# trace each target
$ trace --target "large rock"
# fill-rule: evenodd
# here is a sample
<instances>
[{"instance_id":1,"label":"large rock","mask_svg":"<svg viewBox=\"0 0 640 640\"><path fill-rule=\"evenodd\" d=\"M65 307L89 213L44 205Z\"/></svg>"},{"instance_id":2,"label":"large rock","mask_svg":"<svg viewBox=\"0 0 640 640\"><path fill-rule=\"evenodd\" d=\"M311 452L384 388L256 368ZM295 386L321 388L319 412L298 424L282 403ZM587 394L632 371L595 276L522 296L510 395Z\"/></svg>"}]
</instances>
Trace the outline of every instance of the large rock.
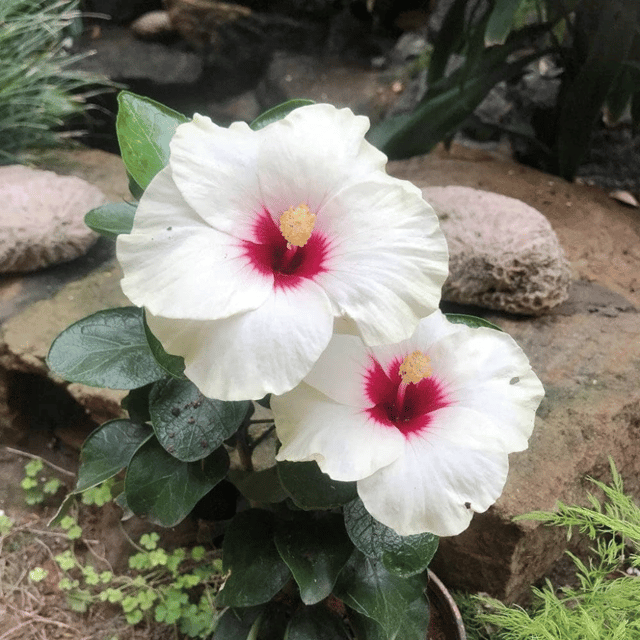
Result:
<instances>
[{"instance_id":1,"label":"large rock","mask_svg":"<svg viewBox=\"0 0 640 640\"><path fill-rule=\"evenodd\" d=\"M83 220L86 212L107 202L105 196L99 188L77 177L57 175L53 172L34 169L20 165L0 166L0 199L2 210L0 221L0 273L33 271L55 264L71 260L84 254L99 237L85 225Z\"/></svg>"},{"instance_id":2,"label":"large rock","mask_svg":"<svg viewBox=\"0 0 640 640\"><path fill-rule=\"evenodd\" d=\"M548 311L567 299L570 280L570 269L556 235L548 221L541 213L519 200L499 194L463 186L423 187L423 196L436 210L449 247L450 257L450 274L441 293L445 300L514 313L537 315Z\"/></svg>"},{"instance_id":3,"label":"large rock","mask_svg":"<svg viewBox=\"0 0 640 640\"><path fill-rule=\"evenodd\" d=\"M559 499L566 503L584 503L590 486L585 480L586 475L609 481L609 456L614 460L623 477L628 494L640 499L640 286L640 219L635 212L614 201L597 188L570 183L517 164L497 159L485 153L467 150L454 146L450 154L440 149L427 156L390 164L390 171L423 187L452 184L484 189L519 199L545 214L558 236L574 275L569 299L546 315L531 319L473 309L511 334L527 353L546 390L528 450L511 456L511 470L503 495L489 511L475 516L469 529L455 537L443 539L433 567L449 587L485 591L507 600L519 600L528 595L529 585L546 573L567 547L565 531L532 522L512 522L515 516L539 509L551 510Z\"/></svg>"}]
</instances>

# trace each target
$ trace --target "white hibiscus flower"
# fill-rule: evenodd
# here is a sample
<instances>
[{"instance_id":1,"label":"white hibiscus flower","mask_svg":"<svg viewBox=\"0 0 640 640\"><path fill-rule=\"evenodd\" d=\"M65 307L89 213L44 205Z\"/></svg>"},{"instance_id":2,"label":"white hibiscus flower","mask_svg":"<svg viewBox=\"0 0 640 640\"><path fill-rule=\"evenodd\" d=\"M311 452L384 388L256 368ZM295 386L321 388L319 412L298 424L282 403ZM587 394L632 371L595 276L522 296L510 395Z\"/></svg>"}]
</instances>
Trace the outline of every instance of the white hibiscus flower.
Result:
<instances>
[{"instance_id":1,"label":"white hibiscus flower","mask_svg":"<svg viewBox=\"0 0 640 640\"><path fill-rule=\"evenodd\" d=\"M284 393L300 382L329 343L336 320L348 320L369 346L393 342L410 337L421 317L437 308L447 269L447 248L435 214L414 185L385 175L386 157L364 140L369 119L329 105L311 105L294 110L283 119L254 132L243 122L223 129L201 115L180 126L171 141L169 165L154 178L140 200L131 233L117 238L117 255L124 272L121 289L135 305L146 307L149 326L169 353L185 357L186 374L206 396L230 400L262 398L266 393Z\"/></svg>"},{"instance_id":2,"label":"white hibiscus flower","mask_svg":"<svg viewBox=\"0 0 640 640\"><path fill-rule=\"evenodd\" d=\"M497 330L450 323L440 310L423 319L412 337L395 345L367 348L357 336L336 335L304 381L292 391L271 400L278 436L282 444L277 460L301 461L316 460L321 470L337 481L357 481L358 494L371 515L403 536L427 532L442 536L456 535L469 525L473 512L483 512L499 498L507 478L509 453L526 449L533 427L536 410L545 392L521 349L510 336Z\"/></svg>"}]
</instances>

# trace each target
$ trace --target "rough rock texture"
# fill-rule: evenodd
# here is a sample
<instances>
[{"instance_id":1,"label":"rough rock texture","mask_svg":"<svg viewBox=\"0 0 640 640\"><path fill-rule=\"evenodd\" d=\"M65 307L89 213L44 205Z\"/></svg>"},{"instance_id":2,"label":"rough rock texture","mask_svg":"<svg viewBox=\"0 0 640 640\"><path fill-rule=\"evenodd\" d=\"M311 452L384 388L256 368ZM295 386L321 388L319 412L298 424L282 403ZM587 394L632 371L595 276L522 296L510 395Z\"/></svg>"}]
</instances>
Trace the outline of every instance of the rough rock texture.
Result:
<instances>
[{"instance_id":1,"label":"rough rock texture","mask_svg":"<svg viewBox=\"0 0 640 640\"><path fill-rule=\"evenodd\" d=\"M433 567L449 587L485 591L509 601L525 599L529 585L547 572L567 547L565 531L530 522L512 522L513 517L537 509L552 509L557 501L586 503L586 493L591 487L585 476L610 480L608 459L611 455L623 477L627 491L640 500L640 219L635 211L611 199L600 189L567 182L526 167L454 145L450 153L440 149L427 156L390 164L390 173L413 181L421 187L456 184L492 191L519 199L545 214L558 236L575 277L568 300L545 315L531 319L459 306L451 310L474 312L499 325L518 341L546 389L528 451L511 455L511 469L503 495L485 514L476 514L469 529L455 537L442 539Z\"/></svg>"},{"instance_id":2,"label":"rough rock texture","mask_svg":"<svg viewBox=\"0 0 640 640\"><path fill-rule=\"evenodd\" d=\"M547 219L536 210L519 200L502 195L462 186L427 187L422 190L424 198L436 209L449 246L450 258L450 274L443 290L443 299L450 301L520 314L543 314L567 299L570 280L570 269L556 235Z\"/></svg>"},{"instance_id":3,"label":"rough rock texture","mask_svg":"<svg viewBox=\"0 0 640 640\"><path fill-rule=\"evenodd\" d=\"M0 218L0 272L29 272L54 264L71 260L85 253L99 237L84 225L84 216L89 210L106 202L105 194L98 188L77 177L60 176L52 172L33 169L19 165L0 167L0 200L3 212Z\"/></svg>"}]
</instances>

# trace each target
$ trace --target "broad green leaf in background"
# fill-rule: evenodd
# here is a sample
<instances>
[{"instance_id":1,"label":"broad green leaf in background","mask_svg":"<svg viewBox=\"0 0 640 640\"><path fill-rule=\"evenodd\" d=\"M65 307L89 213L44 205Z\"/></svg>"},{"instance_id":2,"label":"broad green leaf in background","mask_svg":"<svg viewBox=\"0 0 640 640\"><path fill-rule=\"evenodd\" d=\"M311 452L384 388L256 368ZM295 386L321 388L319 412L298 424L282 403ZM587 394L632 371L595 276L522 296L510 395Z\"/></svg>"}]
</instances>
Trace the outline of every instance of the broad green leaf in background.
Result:
<instances>
[{"instance_id":1,"label":"broad green leaf in background","mask_svg":"<svg viewBox=\"0 0 640 640\"><path fill-rule=\"evenodd\" d=\"M276 465L259 471L247 471L236 468L229 470L228 478L236 487L245 498L252 501L267 504L282 502L289 496L281 485Z\"/></svg>"},{"instance_id":2,"label":"broad green leaf in background","mask_svg":"<svg viewBox=\"0 0 640 640\"><path fill-rule=\"evenodd\" d=\"M167 374L175 378L182 379L186 379L184 373L185 365L183 357L169 354L165 351L161 343L151 331L147 323L145 314L144 319L144 328L146 337L152 354L155 360Z\"/></svg>"},{"instance_id":3,"label":"broad green leaf in background","mask_svg":"<svg viewBox=\"0 0 640 640\"><path fill-rule=\"evenodd\" d=\"M272 123L282 119L292 111L298 107L314 104L314 101L303 99L293 99L272 108L264 112L251 122L250 127L254 130L258 130Z\"/></svg>"},{"instance_id":4,"label":"broad green leaf in background","mask_svg":"<svg viewBox=\"0 0 640 640\"><path fill-rule=\"evenodd\" d=\"M217 400L206 398L190 380L179 380L172 378L166 378L157 382L152 388L149 399L150 416L158 441L173 457L183 461L190 462L204 458L217 448L239 428L251 405L250 401L234 402Z\"/></svg>"},{"instance_id":5,"label":"broad green leaf in background","mask_svg":"<svg viewBox=\"0 0 640 640\"><path fill-rule=\"evenodd\" d=\"M223 545L223 567L225 571L232 571L217 599L218 606L247 607L262 604L272 599L282 588L290 578L290 571L278 553L274 541L274 515L270 512L257 509L251 509L237 513L225 533Z\"/></svg>"},{"instance_id":6,"label":"broad green leaf in background","mask_svg":"<svg viewBox=\"0 0 640 640\"><path fill-rule=\"evenodd\" d=\"M88 227L100 234L111 239L115 239L120 234L130 234L137 205L129 202L118 202L105 204L88 212L85 216L84 221Z\"/></svg>"},{"instance_id":7,"label":"broad green leaf in background","mask_svg":"<svg viewBox=\"0 0 640 640\"><path fill-rule=\"evenodd\" d=\"M321 517L315 517L306 513L298 513L290 520L282 520L277 523L275 537L276 548L291 571L299 587L301 600L307 605L316 604L330 595L339 574L351 555L353 547L346 533L340 514L325 514Z\"/></svg>"},{"instance_id":8,"label":"broad green leaf in background","mask_svg":"<svg viewBox=\"0 0 640 640\"><path fill-rule=\"evenodd\" d=\"M490 328L495 330L502 331L502 329L496 325L482 318L475 316L464 314L458 314L448 313L444 315L450 322L458 324L463 324L472 328L476 328L483 327Z\"/></svg>"},{"instance_id":9,"label":"broad green leaf in background","mask_svg":"<svg viewBox=\"0 0 640 640\"><path fill-rule=\"evenodd\" d=\"M144 190L156 174L169 163L169 143L179 125L188 121L187 117L151 99L123 90L118 96L119 106L116 123L116 131L123 161L130 176L140 188Z\"/></svg>"},{"instance_id":10,"label":"broad green leaf in background","mask_svg":"<svg viewBox=\"0 0 640 640\"><path fill-rule=\"evenodd\" d=\"M351 558L341 573L334 589L334 594L353 610L374 620L383 628L385 640L424 640L427 632L429 615L429 605L425 594L426 577L418 575L408 578L402 578L387 571L380 562L367 557L356 549Z\"/></svg>"},{"instance_id":11,"label":"broad green leaf in background","mask_svg":"<svg viewBox=\"0 0 640 640\"><path fill-rule=\"evenodd\" d=\"M229 467L229 459L225 449L221 447L205 458L196 462L182 462L165 451L155 438L151 438L136 450L129 463L125 480L126 501L130 509L137 515L146 515L151 521L166 527L174 526L183 520L195 506L197 502L225 477Z\"/></svg>"},{"instance_id":12,"label":"broad green leaf in background","mask_svg":"<svg viewBox=\"0 0 640 640\"><path fill-rule=\"evenodd\" d=\"M402 577L409 577L425 571L432 559L438 547L438 537L430 533L407 536L400 536L396 532L377 521L368 512L359 498L344 506L344 518L347 532L351 540L358 549L367 556L374 559L380 560L387 571Z\"/></svg>"},{"instance_id":13,"label":"broad green leaf in background","mask_svg":"<svg viewBox=\"0 0 640 640\"><path fill-rule=\"evenodd\" d=\"M513 26L515 16L519 7L522 3L522 0L495 0L493 8L490 13L486 27L484 40L486 46L500 45L504 44Z\"/></svg>"},{"instance_id":14,"label":"broad green leaf in background","mask_svg":"<svg viewBox=\"0 0 640 640\"><path fill-rule=\"evenodd\" d=\"M83 444L80 455L80 464L75 492L80 492L95 486L117 474L122 469L127 467L136 450L148 439L153 435L152 429L147 425L143 425L124 419L116 419L104 423L90 434Z\"/></svg>"},{"instance_id":15,"label":"broad green leaf in background","mask_svg":"<svg viewBox=\"0 0 640 640\"><path fill-rule=\"evenodd\" d=\"M341 506L354 499L357 494L356 482L341 482L332 480L328 475L321 472L315 461L303 462L277 462L278 472L282 486L298 507L308 510L319 509L330 509Z\"/></svg>"},{"instance_id":16,"label":"broad green leaf in background","mask_svg":"<svg viewBox=\"0 0 640 640\"><path fill-rule=\"evenodd\" d=\"M53 342L47 358L47 363L51 370L61 377L69 381L82 383L90 386L117 389L134 389L164 377L165 373L156 362L149 348L144 330L142 309L135 307L124 307L100 311L73 324L63 331Z\"/></svg>"},{"instance_id":17,"label":"broad green leaf in background","mask_svg":"<svg viewBox=\"0 0 640 640\"><path fill-rule=\"evenodd\" d=\"M299 608L294 614L288 626L286 640L347 640L351 637L347 632L345 625L338 615L331 613L325 606L319 606Z\"/></svg>"},{"instance_id":18,"label":"broad green leaf in background","mask_svg":"<svg viewBox=\"0 0 640 640\"><path fill-rule=\"evenodd\" d=\"M429 63L427 82L431 85L444 77L447 63L451 55L462 51L466 41L465 15L468 7L468 0L454 0L449 4L449 8L445 15L441 26L433 43L433 50Z\"/></svg>"}]
</instances>

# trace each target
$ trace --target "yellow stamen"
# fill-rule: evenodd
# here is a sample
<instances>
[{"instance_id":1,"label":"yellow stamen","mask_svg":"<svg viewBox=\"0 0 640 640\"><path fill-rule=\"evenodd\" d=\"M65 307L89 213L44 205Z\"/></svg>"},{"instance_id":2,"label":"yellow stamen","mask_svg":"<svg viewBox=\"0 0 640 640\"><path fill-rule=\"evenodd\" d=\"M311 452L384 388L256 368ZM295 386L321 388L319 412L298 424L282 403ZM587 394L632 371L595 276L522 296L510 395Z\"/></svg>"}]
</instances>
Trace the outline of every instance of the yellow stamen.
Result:
<instances>
[{"instance_id":1,"label":"yellow stamen","mask_svg":"<svg viewBox=\"0 0 640 640\"><path fill-rule=\"evenodd\" d=\"M316 215L310 212L309 208L305 203L300 203L297 208L291 207L282 213L280 217L280 230L283 236L287 241L287 249L293 245L301 247L305 245L311 236L313 231L316 220Z\"/></svg>"},{"instance_id":2,"label":"yellow stamen","mask_svg":"<svg viewBox=\"0 0 640 640\"><path fill-rule=\"evenodd\" d=\"M432 375L432 369L430 365L430 358L419 350L416 350L405 358L400 366L399 371L403 384L416 383Z\"/></svg>"}]
</instances>

